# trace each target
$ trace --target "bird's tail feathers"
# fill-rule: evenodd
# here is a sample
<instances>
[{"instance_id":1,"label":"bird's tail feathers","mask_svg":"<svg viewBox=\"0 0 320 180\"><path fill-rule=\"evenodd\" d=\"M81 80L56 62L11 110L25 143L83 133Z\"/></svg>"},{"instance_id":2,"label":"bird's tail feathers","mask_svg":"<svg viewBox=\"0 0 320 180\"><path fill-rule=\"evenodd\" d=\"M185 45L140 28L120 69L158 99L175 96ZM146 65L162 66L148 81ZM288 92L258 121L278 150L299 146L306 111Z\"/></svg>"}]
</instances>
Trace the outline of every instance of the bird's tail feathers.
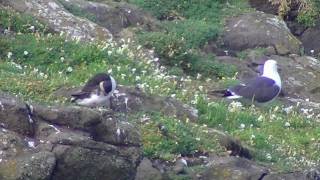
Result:
<instances>
[{"instance_id":1,"label":"bird's tail feathers","mask_svg":"<svg viewBox=\"0 0 320 180\"><path fill-rule=\"evenodd\" d=\"M223 90L213 90L208 92L208 94L215 96L225 97L233 95L226 89Z\"/></svg>"}]
</instances>

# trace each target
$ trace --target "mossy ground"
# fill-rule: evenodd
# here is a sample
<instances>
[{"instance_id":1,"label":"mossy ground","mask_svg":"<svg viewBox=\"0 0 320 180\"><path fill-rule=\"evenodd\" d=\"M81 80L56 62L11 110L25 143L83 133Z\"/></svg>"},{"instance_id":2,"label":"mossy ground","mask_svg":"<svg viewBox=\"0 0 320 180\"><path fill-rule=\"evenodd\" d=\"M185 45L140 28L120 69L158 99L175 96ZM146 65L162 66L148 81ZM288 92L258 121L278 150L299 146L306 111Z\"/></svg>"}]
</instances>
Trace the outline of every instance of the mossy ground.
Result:
<instances>
[{"instance_id":1,"label":"mossy ground","mask_svg":"<svg viewBox=\"0 0 320 180\"><path fill-rule=\"evenodd\" d=\"M30 25L39 31L34 31L21 33L25 27L30 27L29 17L22 16L9 10L1 10L1 14L11 13L10 18L1 15L1 23L3 19L11 23L0 24L2 29L11 29L14 35L0 37L0 75L1 79L0 90L18 95L26 100L44 103L68 103L67 99L63 99L54 95L55 91L62 87L75 87L83 85L87 79L97 72L109 72L116 78L119 84L137 86L141 87L146 93L174 97L197 108L199 112L199 119L198 123L192 123L187 120L181 120L158 113L139 113L131 116L132 122L140 126L143 136L144 154L151 158L159 158L165 160L173 160L181 154L186 155L210 152L218 154L225 151L209 133L208 128L220 129L229 133L251 147L254 151L254 159L262 163L286 170L319 164L320 128L320 122L315 119L309 119L302 116L294 110L290 112L280 105L267 108L243 107L236 103L212 102L206 95L207 90L218 83L227 85L234 82L231 74L224 74L225 78L219 79L219 74L210 78L204 75L191 77L183 73L177 76L170 72L171 67L162 66L157 58L151 56L139 45L131 40L122 41L122 46L112 42L86 44L73 41L65 41L65 38L54 34L50 34L40 28L44 25ZM159 125L163 125L168 129L165 134L159 129ZM19 19L15 25L12 21L12 16Z\"/></svg>"}]
</instances>

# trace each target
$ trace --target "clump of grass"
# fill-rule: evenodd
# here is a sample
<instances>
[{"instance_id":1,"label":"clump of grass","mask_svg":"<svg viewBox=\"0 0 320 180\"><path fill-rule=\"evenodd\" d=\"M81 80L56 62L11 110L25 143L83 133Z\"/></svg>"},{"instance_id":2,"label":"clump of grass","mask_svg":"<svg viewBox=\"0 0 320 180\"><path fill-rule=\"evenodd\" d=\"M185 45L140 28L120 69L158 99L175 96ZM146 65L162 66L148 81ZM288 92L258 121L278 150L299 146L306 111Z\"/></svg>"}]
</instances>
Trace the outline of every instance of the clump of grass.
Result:
<instances>
[{"instance_id":1,"label":"clump of grass","mask_svg":"<svg viewBox=\"0 0 320 180\"><path fill-rule=\"evenodd\" d=\"M173 21L162 21L162 29L158 32L146 32L139 36L140 42L147 47L154 48L156 53L161 57L162 63L168 66L172 66L181 67L187 74L194 75L200 73L205 77L211 77L234 76L235 68L227 68L222 65L215 62L213 56L207 56L199 53L201 47L211 40L216 40L223 28L223 22L225 17L232 14L233 15L247 8L244 1L230 1L227 3L224 1L216 1L204 0L200 2L190 1L171 1L165 0L155 1L133 0L132 2L140 6L154 14L158 19L163 20L176 19ZM232 4L242 4L239 9L235 8Z\"/></svg>"},{"instance_id":2,"label":"clump of grass","mask_svg":"<svg viewBox=\"0 0 320 180\"><path fill-rule=\"evenodd\" d=\"M204 127L199 126L170 117L163 116L157 113L152 114L140 116L140 119L149 119L147 122L139 123L141 128L143 140L144 148L144 153L147 157L154 158L158 158L170 161L181 155L184 156L191 155L195 153L203 153L214 152L216 153L224 151L224 150L219 144L215 137L211 137L207 132ZM161 125L163 129L159 129Z\"/></svg>"},{"instance_id":3,"label":"clump of grass","mask_svg":"<svg viewBox=\"0 0 320 180\"><path fill-rule=\"evenodd\" d=\"M82 17L94 22L96 22L96 18L95 14L88 12L85 11L78 6L78 5L70 3L67 2L62 0L58 0L69 12L76 16Z\"/></svg>"},{"instance_id":4,"label":"clump of grass","mask_svg":"<svg viewBox=\"0 0 320 180\"><path fill-rule=\"evenodd\" d=\"M314 121L298 114L294 111L286 113L281 106L276 106L268 110L254 107L244 107L240 104L236 103L232 103L228 105L222 102L220 103L210 103L204 98L198 98L197 106L200 114L200 123L204 123L210 127L219 129L225 131L238 138L255 149L254 158L259 161L273 163L282 170L286 170L294 168L304 169L302 168L313 166L319 163L319 159L316 157L320 155L316 149L319 145L313 145L314 142L320 143L316 140L320 138L319 129L319 122Z\"/></svg>"},{"instance_id":5,"label":"clump of grass","mask_svg":"<svg viewBox=\"0 0 320 180\"><path fill-rule=\"evenodd\" d=\"M0 9L0 27L9 31L11 31L19 33L32 33L36 32L41 33L48 32L48 28L41 22L33 17L29 15L24 14L22 15L19 13L9 8L2 8L4 9Z\"/></svg>"}]
</instances>

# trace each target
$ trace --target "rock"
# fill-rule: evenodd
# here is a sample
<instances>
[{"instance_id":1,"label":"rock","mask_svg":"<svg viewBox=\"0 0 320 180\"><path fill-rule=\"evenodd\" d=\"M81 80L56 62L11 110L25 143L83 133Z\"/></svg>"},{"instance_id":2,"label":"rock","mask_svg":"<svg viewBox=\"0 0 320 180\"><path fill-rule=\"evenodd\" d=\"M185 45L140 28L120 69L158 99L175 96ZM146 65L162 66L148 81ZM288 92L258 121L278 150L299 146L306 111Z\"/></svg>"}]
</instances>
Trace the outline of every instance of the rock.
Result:
<instances>
[{"instance_id":1,"label":"rock","mask_svg":"<svg viewBox=\"0 0 320 180\"><path fill-rule=\"evenodd\" d=\"M93 41L98 40L102 41L111 40L113 36L108 29L102 27L88 20L75 16L68 12L58 0L45 0L41 1L33 0L2 0L1 4L9 6L18 11L33 15L35 17L41 20L48 25L51 30L58 33L64 33L68 38L73 39L89 41Z\"/></svg>"},{"instance_id":2,"label":"rock","mask_svg":"<svg viewBox=\"0 0 320 180\"><path fill-rule=\"evenodd\" d=\"M232 50L241 51L247 49L259 47L264 47L273 46L279 54L284 54L291 53L296 54L300 54L301 43L295 36L290 33L290 31L283 20L276 16L259 12L255 12L251 13L248 13L229 19L222 37L223 44L227 49Z\"/></svg>"},{"instance_id":3,"label":"rock","mask_svg":"<svg viewBox=\"0 0 320 180\"><path fill-rule=\"evenodd\" d=\"M286 173L273 173L264 177L263 180L281 180L285 179L292 180L319 180L320 178L320 171L319 169L311 168L311 169L303 171Z\"/></svg>"},{"instance_id":4,"label":"rock","mask_svg":"<svg viewBox=\"0 0 320 180\"><path fill-rule=\"evenodd\" d=\"M221 131L214 129L209 129L208 133L212 135L212 137L216 137L220 144L220 145L226 148L226 150L230 151L230 155L233 156L238 156L250 159L252 158L252 155L249 149L243 145L242 145L240 141L235 139Z\"/></svg>"},{"instance_id":5,"label":"rock","mask_svg":"<svg viewBox=\"0 0 320 180\"><path fill-rule=\"evenodd\" d=\"M146 13L134 6L126 3L112 2L99 3L97 2L90 2L82 0L59 0L64 5L66 9L70 9L71 14L73 9L77 9L76 13L79 11L83 12L83 15L92 16L93 21L101 26L106 28L111 31L114 35L119 33L123 29L129 27L142 26L147 28L147 30L153 29L155 26L155 20L150 15Z\"/></svg>"},{"instance_id":6,"label":"rock","mask_svg":"<svg viewBox=\"0 0 320 180\"><path fill-rule=\"evenodd\" d=\"M198 117L198 113L196 109L188 105L182 103L173 98L167 97L156 96L152 96L148 95L137 88L127 87L123 86L118 87L119 92L115 93L116 98L113 98L111 102L111 109L117 112L137 112L141 111L152 112L161 112L169 116L173 116L179 119L184 120L188 119L192 121L197 121Z\"/></svg>"},{"instance_id":7,"label":"rock","mask_svg":"<svg viewBox=\"0 0 320 180\"><path fill-rule=\"evenodd\" d=\"M265 12L265 13L277 15L278 13L278 5L274 5L268 0L249 0L250 6L254 8L259 11Z\"/></svg>"},{"instance_id":8,"label":"rock","mask_svg":"<svg viewBox=\"0 0 320 180\"><path fill-rule=\"evenodd\" d=\"M17 132L1 128L0 132L1 137L0 142L0 179L42 179L46 180L71 179L91 179L95 180L108 179L134 179L136 173L136 169L141 159L142 155L141 140L139 131L132 125L118 117L108 110L100 111L97 109L91 109L83 107L63 106L41 106L33 103L33 105L23 106L32 118L34 131L32 137L26 137L22 130L25 127L10 128ZM10 96L1 96L0 100L4 108L1 111L1 115L8 114L18 120L25 118L18 112L13 111L8 107L19 107L23 102Z\"/></svg>"},{"instance_id":9,"label":"rock","mask_svg":"<svg viewBox=\"0 0 320 180\"><path fill-rule=\"evenodd\" d=\"M152 163L149 159L145 158L144 158L140 164L137 170L137 174L135 180L163 180L162 175L160 171L153 167Z\"/></svg>"},{"instance_id":10,"label":"rock","mask_svg":"<svg viewBox=\"0 0 320 180\"><path fill-rule=\"evenodd\" d=\"M320 32L320 22L314 27L313 27L306 29L300 37L301 42L302 42L304 47L305 53L309 55L318 56L320 53L320 40L319 36ZM312 52L313 49L313 54Z\"/></svg>"},{"instance_id":11,"label":"rock","mask_svg":"<svg viewBox=\"0 0 320 180\"><path fill-rule=\"evenodd\" d=\"M116 90L111 100L111 104L110 109L116 112L127 113L134 113L142 111L149 112L161 112L169 116L173 116L179 119L184 120L188 119L193 122L197 121L198 117L198 113L196 108L190 106L182 103L174 98L158 96L154 95L152 96L147 94L143 92L138 88L124 86L118 85ZM76 91L76 89L71 89L61 88L54 94L57 96L69 98L72 91Z\"/></svg>"},{"instance_id":12,"label":"rock","mask_svg":"<svg viewBox=\"0 0 320 180\"><path fill-rule=\"evenodd\" d=\"M120 121L116 119L114 118L116 117L110 117L108 118L104 118L101 123L94 128L94 134L92 134L92 135L95 140L113 144L116 145L130 145L141 146L141 137L139 132L137 128L130 124L125 121Z\"/></svg>"},{"instance_id":13,"label":"rock","mask_svg":"<svg viewBox=\"0 0 320 180\"><path fill-rule=\"evenodd\" d=\"M20 135L12 131L4 129L1 129L0 134L1 137L0 142L0 179L24 179L29 180L38 179L49 180L52 172L55 166L56 160L54 154L50 152L46 151L38 152L34 152L33 147L29 147L28 141L23 139Z\"/></svg>"},{"instance_id":14,"label":"rock","mask_svg":"<svg viewBox=\"0 0 320 180\"><path fill-rule=\"evenodd\" d=\"M174 167L173 168L173 172L175 172L175 174L179 174L186 173L186 169L185 169L187 166L187 161L183 158L181 158L177 160Z\"/></svg>"},{"instance_id":15,"label":"rock","mask_svg":"<svg viewBox=\"0 0 320 180\"><path fill-rule=\"evenodd\" d=\"M89 108L74 106L55 106L47 107L35 105L33 115L35 119L39 119L50 123L63 126L67 126L72 128L84 130L89 131L96 125L100 123L101 123L102 117L100 113Z\"/></svg>"},{"instance_id":16,"label":"rock","mask_svg":"<svg viewBox=\"0 0 320 180\"><path fill-rule=\"evenodd\" d=\"M202 179L207 180L213 180L211 179L220 180L226 180L224 179L233 180L246 180L250 179L255 180L262 179L268 172L267 168L258 165L253 162L243 158L235 157L216 157L211 161L210 165L205 171L202 176Z\"/></svg>"},{"instance_id":17,"label":"rock","mask_svg":"<svg viewBox=\"0 0 320 180\"><path fill-rule=\"evenodd\" d=\"M33 120L32 120L27 107L26 104L14 97L4 93L0 93L0 120L1 126L5 128L16 132L20 134L28 136L32 136L34 133L34 127Z\"/></svg>"}]
</instances>

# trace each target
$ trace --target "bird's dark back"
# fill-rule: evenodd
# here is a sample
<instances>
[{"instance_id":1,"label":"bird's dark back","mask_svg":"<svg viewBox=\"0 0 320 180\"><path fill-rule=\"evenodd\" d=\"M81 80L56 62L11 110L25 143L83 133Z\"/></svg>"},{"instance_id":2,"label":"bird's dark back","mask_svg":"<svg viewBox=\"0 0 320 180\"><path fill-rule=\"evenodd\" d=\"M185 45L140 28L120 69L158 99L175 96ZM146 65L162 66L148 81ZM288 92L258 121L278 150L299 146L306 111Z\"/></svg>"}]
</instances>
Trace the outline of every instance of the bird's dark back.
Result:
<instances>
[{"instance_id":1,"label":"bird's dark back","mask_svg":"<svg viewBox=\"0 0 320 180\"><path fill-rule=\"evenodd\" d=\"M99 73L97 74L87 81L86 85L83 87L82 91L85 92L89 92L91 91L98 86L101 81L111 81L110 76L108 74L104 73Z\"/></svg>"}]
</instances>

